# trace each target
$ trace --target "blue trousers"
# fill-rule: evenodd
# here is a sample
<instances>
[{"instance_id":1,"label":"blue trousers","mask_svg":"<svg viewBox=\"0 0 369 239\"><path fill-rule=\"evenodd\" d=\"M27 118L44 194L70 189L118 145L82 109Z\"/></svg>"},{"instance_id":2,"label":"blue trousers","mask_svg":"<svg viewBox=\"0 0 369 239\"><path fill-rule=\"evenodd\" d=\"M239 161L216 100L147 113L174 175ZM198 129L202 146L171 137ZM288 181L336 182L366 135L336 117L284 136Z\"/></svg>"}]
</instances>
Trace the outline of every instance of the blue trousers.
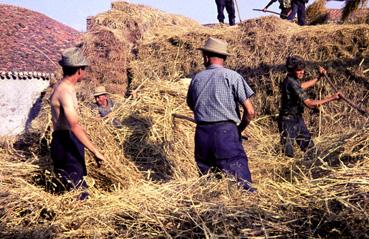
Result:
<instances>
[{"instance_id":1,"label":"blue trousers","mask_svg":"<svg viewBox=\"0 0 369 239\"><path fill-rule=\"evenodd\" d=\"M283 150L286 156L293 157L294 155L294 147L293 149L294 142L298 142L297 143L301 150L305 152L307 150L315 146L311 138L311 135L309 131L306 126L302 116L292 116L284 117L282 116L279 123L279 128L281 136L281 143L283 147Z\"/></svg>"},{"instance_id":2,"label":"blue trousers","mask_svg":"<svg viewBox=\"0 0 369 239\"><path fill-rule=\"evenodd\" d=\"M214 170L220 170L231 175L235 176L238 181L242 184L245 189L250 189L250 184L252 183L251 174L248 165L248 159L242 145L241 137L237 127L233 122L219 122L221 123L216 123L201 125L198 124L196 128L195 139L195 159L201 174L205 174Z\"/></svg>"},{"instance_id":3,"label":"blue trousers","mask_svg":"<svg viewBox=\"0 0 369 239\"><path fill-rule=\"evenodd\" d=\"M303 26L305 25L305 6L305 2L300 0L293 0L291 4L291 12L289 16L286 18L289 20L293 20L297 13L298 21L298 25Z\"/></svg>"},{"instance_id":4,"label":"blue trousers","mask_svg":"<svg viewBox=\"0 0 369 239\"><path fill-rule=\"evenodd\" d=\"M229 21L229 25L235 25L235 8L233 0L216 0L217 10L218 14L217 19L220 21L218 22L224 23L225 16L224 15L224 9L225 7L228 14Z\"/></svg>"},{"instance_id":5,"label":"blue trousers","mask_svg":"<svg viewBox=\"0 0 369 239\"><path fill-rule=\"evenodd\" d=\"M51 146L51 157L53 161L55 174L58 176L66 190L70 191L75 188L88 188L87 184L83 178L87 173L84 155L84 147L74 136L71 131L65 130L53 131Z\"/></svg>"}]
</instances>

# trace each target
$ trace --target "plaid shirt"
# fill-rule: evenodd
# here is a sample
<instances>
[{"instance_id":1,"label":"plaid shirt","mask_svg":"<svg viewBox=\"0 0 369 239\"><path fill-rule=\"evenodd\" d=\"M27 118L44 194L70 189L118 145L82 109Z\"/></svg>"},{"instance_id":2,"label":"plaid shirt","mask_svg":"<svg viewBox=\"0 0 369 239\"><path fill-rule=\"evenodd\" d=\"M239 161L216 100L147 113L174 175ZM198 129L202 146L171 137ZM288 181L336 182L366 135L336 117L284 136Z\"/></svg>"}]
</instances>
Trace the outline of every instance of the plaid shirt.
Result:
<instances>
[{"instance_id":1,"label":"plaid shirt","mask_svg":"<svg viewBox=\"0 0 369 239\"><path fill-rule=\"evenodd\" d=\"M308 97L305 91L301 88L301 84L298 80L291 76L287 76L284 81L283 84L282 88L281 109L281 116L300 116L303 114L304 108L304 100L308 99Z\"/></svg>"},{"instance_id":2,"label":"plaid shirt","mask_svg":"<svg viewBox=\"0 0 369 239\"><path fill-rule=\"evenodd\" d=\"M199 73L192 79L187 96L187 104L194 113L195 121L198 122L207 122L232 121L238 124L241 122L239 108L239 104L241 104L247 99L254 95L253 91L249 86L241 75L236 72L219 65L211 65L205 70Z\"/></svg>"}]
</instances>

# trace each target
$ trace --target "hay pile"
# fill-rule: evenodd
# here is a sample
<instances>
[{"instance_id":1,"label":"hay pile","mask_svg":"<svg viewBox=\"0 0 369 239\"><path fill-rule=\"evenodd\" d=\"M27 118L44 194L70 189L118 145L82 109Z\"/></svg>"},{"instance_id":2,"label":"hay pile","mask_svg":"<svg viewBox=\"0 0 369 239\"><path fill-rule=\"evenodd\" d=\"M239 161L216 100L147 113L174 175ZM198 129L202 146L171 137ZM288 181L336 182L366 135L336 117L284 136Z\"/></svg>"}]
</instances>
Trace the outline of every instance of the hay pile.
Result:
<instances>
[{"instance_id":1,"label":"hay pile","mask_svg":"<svg viewBox=\"0 0 369 239\"><path fill-rule=\"evenodd\" d=\"M131 90L131 96L114 95L118 108L108 118L98 119L88 106L91 99L91 86L81 85L81 120L89 135L107 157L106 167L97 170L88 154L88 179L92 198L85 202L76 201L79 191L60 195L52 193L52 168L48 152L50 140L50 121L46 101L41 114L28 135L24 135L15 142L5 141L0 150L0 238L74 238L78 237L115 238L199 238L231 238L238 237L261 238L279 237L284 238L368 238L369 210L369 127L368 120L340 101L323 107L317 112L307 112L306 117L314 133L319 156L307 162L300 153L293 159L283 157L280 151L275 116L278 112L279 84L285 75L283 64L287 54L300 54L307 60L313 76L318 64L329 68L331 80L351 99L368 110L368 82L365 75L369 65L368 59L369 27L365 25L354 26L340 25L301 28L285 21L269 17L247 21L236 27L204 27L194 24L189 32L186 20L184 25L156 27L154 21L145 17L151 14L155 18L169 15L139 6L126 5L123 9L116 9L96 17L110 22L86 34L86 49L91 61L98 63L92 70L92 76L101 74L119 64L120 70L113 71ZM199 178L193 158L194 124L180 119L173 119L172 112L192 116L185 103L186 87L178 79L191 76L202 69L200 53L196 50L209 35L227 39L234 55L227 60L227 65L243 74L258 95L253 100L259 115L246 131L250 139L244 144L250 159L250 167L258 193L252 194L242 191L232 180L223 175L220 180L211 175ZM131 42L126 34L131 25L124 24L114 28L112 22L128 22L133 19L147 24L139 38ZM334 92L324 80L311 94L318 98ZM100 41L109 54L91 53ZM112 118L118 118L123 124L122 128L114 128L111 124ZM113 87L120 87L113 79L105 78L105 83ZM124 81L128 70L131 82Z\"/></svg>"}]
</instances>

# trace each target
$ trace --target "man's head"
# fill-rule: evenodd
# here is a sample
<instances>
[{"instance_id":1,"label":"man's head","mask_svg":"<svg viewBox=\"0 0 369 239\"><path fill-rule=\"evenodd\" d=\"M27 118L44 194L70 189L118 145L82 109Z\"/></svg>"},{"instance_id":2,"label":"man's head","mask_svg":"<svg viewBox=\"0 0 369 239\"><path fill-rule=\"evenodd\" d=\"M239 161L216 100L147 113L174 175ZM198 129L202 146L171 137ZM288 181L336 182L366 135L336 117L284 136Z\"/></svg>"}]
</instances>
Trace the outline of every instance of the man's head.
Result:
<instances>
[{"instance_id":1,"label":"man's head","mask_svg":"<svg viewBox=\"0 0 369 239\"><path fill-rule=\"evenodd\" d=\"M94 95L96 103L98 106L102 106L104 107L108 105L108 94L104 86L99 86L95 88Z\"/></svg>"},{"instance_id":2,"label":"man's head","mask_svg":"<svg viewBox=\"0 0 369 239\"><path fill-rule=\"evenodd\" d=\"M290 74L291 74L298 79L302 79L304 76L305 68L305 64L304 59L298 56L288 56L286 62L286 67L289 73Z\"/></svg>"},{"instance_id":3,"label":"man's head","mask_svg":"<svg viewBox=\"0 0 369 239\"><path fill-rule=\"evenodd\" d=\"M204 47L198 49L202 51L204 60L204 66L208 66L212 64L218 64L223 65L226 58L230 55L227 50L228 45L225 41L218 39L210 37L206 42L204 46Z\"/></svg>"},{"instance_id":4,"label":"man's head","mask_svg":"<svg viewBox=\"0 0 369 239\"><path fill-rule=\"evenodd\" d=\"M85 72L85 68L89 65L87 60L84 56L80 47L73 47L67 49L62 53L62 57L59 63L62 67L64 76L71 76L77 74L77 75L81 80L83 77Z\"/></svg>"}]
</instances>

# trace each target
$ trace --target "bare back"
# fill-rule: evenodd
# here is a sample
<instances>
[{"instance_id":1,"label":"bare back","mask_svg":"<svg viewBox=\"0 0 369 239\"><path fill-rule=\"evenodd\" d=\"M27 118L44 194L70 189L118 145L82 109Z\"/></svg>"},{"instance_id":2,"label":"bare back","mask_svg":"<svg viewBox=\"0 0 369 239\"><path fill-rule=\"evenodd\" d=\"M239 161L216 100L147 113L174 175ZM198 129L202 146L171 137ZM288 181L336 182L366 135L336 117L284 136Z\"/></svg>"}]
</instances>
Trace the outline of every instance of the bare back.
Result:
<instances>
[{"instance_id":1,"label":"bare back","mask_svg":"<svg viewBox=\"0 0 369 239\"><path fill-rule=\"evenodd\" d=\"M75 88L74 89L74 85L71 84L62 79L55 86L52 93L50 100L52 119L54 130L70 130L70 124L68 118L71 116L77 118L77 107L78 107Z\"/></svg>"}]
</instances>

